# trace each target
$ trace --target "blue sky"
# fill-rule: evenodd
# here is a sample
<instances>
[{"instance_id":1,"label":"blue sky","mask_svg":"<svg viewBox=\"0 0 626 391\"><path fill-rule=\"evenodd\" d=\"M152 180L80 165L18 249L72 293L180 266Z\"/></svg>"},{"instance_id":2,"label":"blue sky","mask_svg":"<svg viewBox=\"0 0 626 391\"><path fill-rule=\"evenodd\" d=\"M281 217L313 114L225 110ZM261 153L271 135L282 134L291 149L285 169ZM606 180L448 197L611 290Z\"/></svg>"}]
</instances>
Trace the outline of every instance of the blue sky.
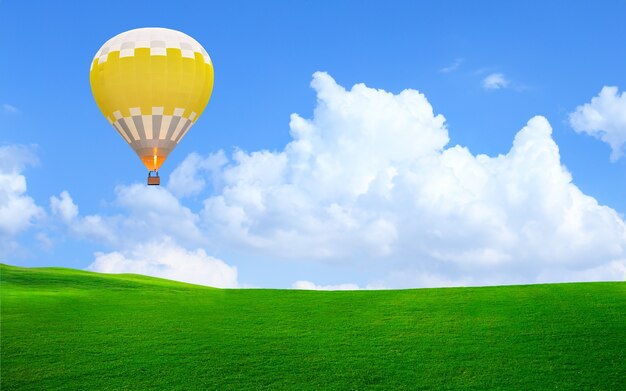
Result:
<instances>
[{"instance_id":1,"label":"blue sky","mask_svg":"<svg viewBox=\"0 0 626 391\"><path fill-rule=\"evenodd\" d=\"M626 78L625 23L626 5L623 1L585 2L384 2L123 2L91 3L61 2L35 3L2 1L0 5L0 29L5 55L0 58L0 146L7 147L3 165L9 180L24 180L28 188L0 197L18 224L3 231L1 261L24 266L56 265L97 270L144 272L183 279L206 266L207 283L221 284L210 273L238 269L223 285L277 287L305 286L382 287L426 286L606 279L618 275L626 260L626 157L611 158L612 147L598 138L607 132L623 140ZM283 177L254 184L263 195L263 213L236 204L249 168L274 159L265 173L284 163L293 172L292 159L281 163L286 145L294 140L291 113L314 122L322 138L317 157L329 152L335 163L342 161L337 135L359 139L368 106L407 89L421 92L436 115L443 115L449 141L439 151L459 145L468 149L470 157L507 155L517 134L533 116L544 116L552 130L550 137L559 148L554 170L563 165L571 175L571 185L607 208L579 207L578 196L566 196L561 204L558 194L575 191L563 184L546 186L555 176L517 180L537 167L493 175L495 190L472 190L475 198L440 201L431 217L426 206L406 199L424 200L443 180L433 167L410 155L402 165L392 158L400 141L385 151L368 151L381 166L369 167L376 173L397 170L399 178L410 178L432 168L434 175L392 194L393 203L383 203L383 195L341 193L333 183L306 174L298 181ZM176 29L194 37L210 54L215 66L215 88L206 112L161 168L165 183L158 193L137 187L145 182L145 168L101 115L91 95L88 72L92 57L105 41L123 31L151 25ZM500 217L513 239L501 239L498 232L476 230L469 203ZM303 193L317 189L325 195L306 198L306 209L287 210L279 196L265 189L297 189ZM246 226L254 235L229 230L224 210L244 209ZM362 106L350 108L353 121L344 123L344 113L318 106L346 99L358 100L365 96ZM544 229L566 249L547 251L528 231ZM570 116L586 103L606 115L600 129L581 112L578 117ZM154 235L124 234L131 221L143 220L156 225ZM131 239L108 238L85 226L86 217L102 222L98 229L115 231ZM577 252L599 258L578 261L567 250L569 241L589 243ZM376 131L399 139L422 128L387 129L384 123ZM195 236L167 229L178 219L187 219ZM506 186L519 188L521 201L502 201L495 194L506 193ZM591 103L607 85L618 89L597 107ZM182 270L156 258L169 253L188 265ZM32 203L30 212L8 205L10 195ZM340 164L347 178L357 178L363 165ZM315 219L318 228L285 216L291 213ZM435 233L447 240L424 240L418 249L409 243ZM155 213L170 216L170 220L151 220L149 206L152 199ZM500 172L496 161L479 167L491 173ZM418 227L400 218L404 214L424 223ZM254 161L247 165L236 158L236 150ZM473 181L455 171L462 188ZM532 212L533 208L553 200L556 206ZM131 240L161 249L157 252L131 244ZM453 232L446 222L464 228L464 235ZM536 122L531 128L544 133L546 124ZM198 191L187 191L189 185L202 183ZM408 136L407 140L433 141L429 138ZM76 205L79 214L62 214ZM362 82L369 90L350 90ZM363 151L371 145L355 143L354 147ZM226 163L216 165L218 150ZM341 224L336 209L350 222ZM390 111L380 118L403 116ZM177 169L178 182L168 178ZM253 155L268 150L266 159ZM342 86L348 93L337 92L334 85ZM389 110L405 109L390 103ZM221 201L229 208L216 209Z\"/></svg>"}]
</instances>

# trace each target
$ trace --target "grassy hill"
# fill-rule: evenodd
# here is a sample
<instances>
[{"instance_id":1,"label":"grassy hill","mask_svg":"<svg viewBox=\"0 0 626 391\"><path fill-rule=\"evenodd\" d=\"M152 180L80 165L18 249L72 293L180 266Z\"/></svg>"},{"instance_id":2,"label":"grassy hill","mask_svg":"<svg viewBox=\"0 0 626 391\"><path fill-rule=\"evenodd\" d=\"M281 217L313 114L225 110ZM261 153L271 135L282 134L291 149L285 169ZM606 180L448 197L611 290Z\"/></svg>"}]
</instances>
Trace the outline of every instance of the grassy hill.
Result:
<instances>
[{"instance_id":1,"label":"grassy hill","mask_svg":"<svg viewBox=\"0 0 626 391\"><path fill-rule=\"evenodd\" d=\"M321 389L326 390L379 389L510 389L624 390L626 378L626 283L587 283L471 288L335 292L280 290L222 290L133 275L105 275L61 268L30 269L1 265L1 390L27 389L40 390L156 389L163 390Z\"/></svg>"}]
</instances>

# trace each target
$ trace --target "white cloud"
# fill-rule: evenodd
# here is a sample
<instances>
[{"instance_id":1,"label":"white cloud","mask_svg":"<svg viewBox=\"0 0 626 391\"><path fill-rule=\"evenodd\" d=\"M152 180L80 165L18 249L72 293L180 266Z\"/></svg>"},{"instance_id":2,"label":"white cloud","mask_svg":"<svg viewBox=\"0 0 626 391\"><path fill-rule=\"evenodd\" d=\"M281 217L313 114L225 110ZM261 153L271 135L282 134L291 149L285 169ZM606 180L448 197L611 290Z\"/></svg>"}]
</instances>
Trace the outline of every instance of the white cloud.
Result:
<instances>
[{"instance_id":1,"label":"white cloud","mask_svg":"<svg viewBox=\"0 0 626 391\"><path fill-rule=\"evenodd\" d=\"M54 245L54 241L44 232L38 232L35 237L41 247L46 250L50 250L52 249Z\"/></svg>"},{"instance_id":2,"label":"white cloud","mask_svg":"<svg viewBox=\"0 0 626 391\"><path fill-rule=\"evenodd\" d=\"M127 219L121 216L108 216L94 215L80 216L78 207L74 202L68 191L63 191L58 197L54 196L50 196L50 208L53 216L59 218L59 220L67 226L69 232L73 235L79 238L93 240L99 243L116 246L121 245L124 239L131 240L127 233L120 232L121 223Z\"/></svg>"},{"instance_id":3,"label":"white cloud","mask_svg":"<svg viewBox=\"0 0 626 391\"><path fill-rule=\"evenodd\" d=\"M15 114L19 112L19 110L14 106L6 103L2 105L3 111L9 114Z\"/></svg>"},{"instance_id":4,"label":"white cloud","mask_svg":"<svg viewBox=\"0 0 626 391\"><path fill-rule=\"evenodd\" d=\"M0 243L7 245L10 238L27 229L37 219L44 216L44 212L27 193L27 185L26 178L22 173L27 165L32 165L37 163L37 159L31 147L16 145L8 145L6 146L0 146Z\"/></svg>"},{"instance_id":5,"label":"white cloud","mask_svg":"<svg viewBox=\"0 0 626 391\"><path fill-rule=\"evenodd\" d=\"M160 241L148 242L144 244L139 244L128 250L105 253L96 253L94 262L89 266L88 270L104 273L134 273L191 283L223 288L233 288L238 287L237 276L237 269L216 258L209 256L202 248L191 251L181 247L170 240L166 239Z\"/></svg>"},{"instance_id":6,"label":"white cloud","mask_svg":"<svg viewBox=\"0 0 626 391\"><path fill-rule=\"evenodd\" d=\"M586 133L597 138L610 145L612 150L611 157L612 162L618 159L626 153L626 95L623 91L620 95L617 87L612 87L604 86L598 96L592 98L591 102L577 107L575 112L569 114L569 121L574 130L579 133Z\"/></svg>"},{"instance_id":7,"label":"white cloud","mask_svg":"<svg viewBox=\"0 0 626 391\"><path fill-rule=\"evenodd\" d=\"M182 205L179 200L166 189L161 187L148 187L143 184L136 184L128 186L120 186L116 188L116 197L115 204L125 211L124 218L117 230L132 240L139 238L165 236L175 238L177 242L189 244L200 244L205 242L204 236L197 224L199 217L188 208Z\"/></svg>"},{"instance_id":8,"label":"white cloud","mask_svg":"<svg viewBox=\"0 0 626 391\"><path fill-rule=\"evenodd\" d=\"M129 248L139 241L150 241L162 238L170 238L178 243L189 246L196 246L206 243L206 239L197 224L199 217L185 206L165 188L157 187L148 187L143 184L135 184L126 186L118 186L115 190L116 197L112 204L120 209L120 213L108 216L97 214L80 216L78 208L67 191L62 192L59 197L51 196L51 208L53 215L58 216L74 236L88 239L117 248Z\"/></svg>"},{"instance_id":9,"label":"white cloud","mask_svg":"<svg viewBox=\"0 0 626 391\"><path fill-rule=\"evenodd\" d=\"M58 198L55 196L50 197L50 205L53 215L59 216L64 222L70 222L75 219L78 215L79 211L77 205L73 201L71 197L67 191L63 191Z\"/></svg>"},{"instance_id":10,"label":"white cloud","mask_svg":"<svg viewBox=\"0 0 626 391\"><path fill-rule=\"evenodd\" d=\"M105 273L135 273L204 285L219 287L237 287L237 269L216 258L211 257L201 248L190 250L183 246L191 247L205 240L196 224L198 217L176 199L167 189L136 184L116 187L116 197L113 204L121 209L123 213L107 216L97 214L84 216L80 216L78 208L67 191L63 191L59 197L54 196L50 199L52 214L58 217L68 228L68 232L79 238L85 238L116 249L108 253L100 252L95 254L95 260L87 269Z\"/></svg>"},{"instance_id":11,"label":"white cloud","mask_svg":"<svg viewBox=\"0 0 626 391\"><path fill-rule=\"evenodd\" d=\"M342 290L357 290L361 289L358 285L349 283L333 285L318 285L310 281L302 280L301 281L297 281L292 284L292 289L307 290L327 290L331 291Z\"/></svg>"},{"instance_id":12,"label":"white cloud","mask_svg":"<svg viewBox=\"0 0 626 391\"><path fill-rule=\"evenodd\" d=\"M33 146L17 145L5 145L0 147L0 169L3 172L14 171L19 172L23 171L26 166L39 164Z\"/></svg>"},{"instance_id":13,"label":"white cloud","mask_svg":"<svg viewBox=\"0 0 626 391\"><path fill-rule=\"evenodd\" d=\"M418 287L422 288L476 286L500 284L511 284L514 279L509 276L502 279L502 276L492 275L485 276L477 275L454 275L453 273L439 272L426 269L414 268L409 265L404 265L404 267L392 270L380 279L368 285L376 289L384 289L389 286L398 289L406 289ZM522 283L525 281L521 279L517 283Z\"/></svg>"},{"instance_id":14,"label":"white cloud","mask_svg":"<svg viewBox=\"0 0 626 391\"><path fill-rule=\"evenodd\" d=\"M573 184L570 173L561 165L558 147L550 135L552 130L546 118L535 117L517 134L509 152L499 156L473 155L463 146L445 147L449 139L443 116L435 115L425 96L414 90L406 90L396 95L359 84L347 91L325 73L315 73L312 85L317 92L318 104L310 121L293 113L290 124L293 140L281 151L235 152L232 161L224 166L218 178L222 185L204 203L203 222L211 239L229 248L246 249L252 254L353 264L357 267L365 267L372 262L384 262L390 274L402 267L410 267L427 278L413 281L468 284L481 284L504 281L532 282L557 269L582 274L613 262L622 262L626 255L626 224L615 211L583 193Z\"/></svg>"},{"instance_id":15,"label":"white cloud","mask_svg":"<svg viewBox=\"0 0 626 391\"><path fill-rule=\"evenodd\" d=\"M539 276L537 280L539 282L570 282L574 281L578 282L601 281L612 281L619 280L626 281L626 259L622 259L606 263L596 267L585 270L578 271L564 270L549 270Z\"/></svg>"},{"instance_id":16,"label":"white cloud","mask_svg":"<svg viewBox=\"0 0 626 391\"><path fill-rule=\"evenodd\" d=\"M463 63L463 59L462 58L458 58L454 60L454 62L447 66L440 69L439 71L442 73L450 73L457 70L461 65Z\"/></svg>"},{"instance_id":17,"label":"white cloud","mask_svg":"<svg viewBox=\"0 0 626 391\"><path fill-rule=\"evenodd\" d=\"M483 79L483 88L489 90L493 90L505 88L510 85L510 81L506 79L502 73L492 73Z\"/></svg>"},{"instance_id":18,"label":"white cloud","mask_svg":"<svg viewBox=\"0 0 626 391\"><path fill-rule=\"evenodd\" d=\"M198 195L207 185L207 179L210 179L213 185L216 186L216 175L224 164L226 164L227 160L223 152L219 152L208 156L207 158L203 158L196 153L189 154L185 159L172 173L169 177L167 188L178 197L184 197Z\"/></svg>"},{"instance_id":19,"label":"white cloud","mask_svg":"<svg viewBox=\"0 0 626 391\"><path fill-rule=\"evenodd\" d=\"M626 257L626 224L615 211L581 192L561 163L558 147L552 138L550 125L544 117L533 117L516 135L510 150L498 156L473 155L465 146L447 146L449 139L443 115L436 115L424 94L408 89L396 95L359 84L347 91L325 73L315 73L312 84L319 98L311 120L292 114L289 128L293 139L280 151L235 152L229 161L221 152L205 158L192 153L173 173L166 189L136 184L116 187L113 205L119 209L118 215L80 215L68 192L51 198L51 210L76 236L87 237L112 247L110 252L97 254L92 270L135 272L188 281L195 267L215 263L190 261L179 267L172 261L177 257L199 259L211 258L200 248L219 248L223 253L341 264L342 270L357 270L371 277L364 288L505 284L586 279L621 279ZM321 289L360 288L356 284L319 285L309 281L296 281L293 288ZM206 191L207 195L199 212L184 206L177 197L197 196Z\"/></svg>"}]
</instances>

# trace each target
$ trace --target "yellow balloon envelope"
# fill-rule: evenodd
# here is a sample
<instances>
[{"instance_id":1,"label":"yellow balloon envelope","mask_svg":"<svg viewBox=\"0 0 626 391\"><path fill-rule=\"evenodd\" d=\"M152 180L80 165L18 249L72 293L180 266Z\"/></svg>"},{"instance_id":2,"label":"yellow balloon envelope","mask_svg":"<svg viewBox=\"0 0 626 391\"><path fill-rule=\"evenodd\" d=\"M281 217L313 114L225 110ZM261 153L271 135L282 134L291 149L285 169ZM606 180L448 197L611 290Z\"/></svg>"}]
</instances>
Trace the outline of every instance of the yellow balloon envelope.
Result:
<instances>
[{"instance_id":1,"label":"yellow balloon envelope","mask_svg":"<svg viewBox=\"0 0 626 391\"><path fill-rule=\"evenodd\" d=\"M211 95L214 79L214 71L210 57L203 47L191 37L178 31L161 28L141 28L122 33L107 41L99 50L93 60L90 72L90 81L93 94L99 108L110 123L138 155L149 171L157 171L171 152L201 115Z\"/></svg>"}]
</instances>

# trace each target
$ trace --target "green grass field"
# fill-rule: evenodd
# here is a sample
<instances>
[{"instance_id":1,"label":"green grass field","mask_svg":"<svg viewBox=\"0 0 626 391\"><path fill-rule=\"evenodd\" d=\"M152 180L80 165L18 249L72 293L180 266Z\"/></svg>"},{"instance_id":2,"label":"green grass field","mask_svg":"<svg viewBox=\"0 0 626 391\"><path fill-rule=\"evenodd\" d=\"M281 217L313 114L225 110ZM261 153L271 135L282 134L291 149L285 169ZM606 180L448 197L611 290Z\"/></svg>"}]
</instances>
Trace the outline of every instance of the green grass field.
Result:
<instances>
[{"instance_id":1,"label":"green grass field","mask_svg":"<svg viewBox=\"0 0 626 391\"><path fill-rule=\"evenodd\" d=\"M587 283L471 288L335 292L280 290L222 290L133 275L105 275L61 268L30 269L1 265L1 389L50 390L149 389L170 390L319 389L324 390L401 389L614 390L626 389L626 283Z\"/></svg>"}]
</instances>

